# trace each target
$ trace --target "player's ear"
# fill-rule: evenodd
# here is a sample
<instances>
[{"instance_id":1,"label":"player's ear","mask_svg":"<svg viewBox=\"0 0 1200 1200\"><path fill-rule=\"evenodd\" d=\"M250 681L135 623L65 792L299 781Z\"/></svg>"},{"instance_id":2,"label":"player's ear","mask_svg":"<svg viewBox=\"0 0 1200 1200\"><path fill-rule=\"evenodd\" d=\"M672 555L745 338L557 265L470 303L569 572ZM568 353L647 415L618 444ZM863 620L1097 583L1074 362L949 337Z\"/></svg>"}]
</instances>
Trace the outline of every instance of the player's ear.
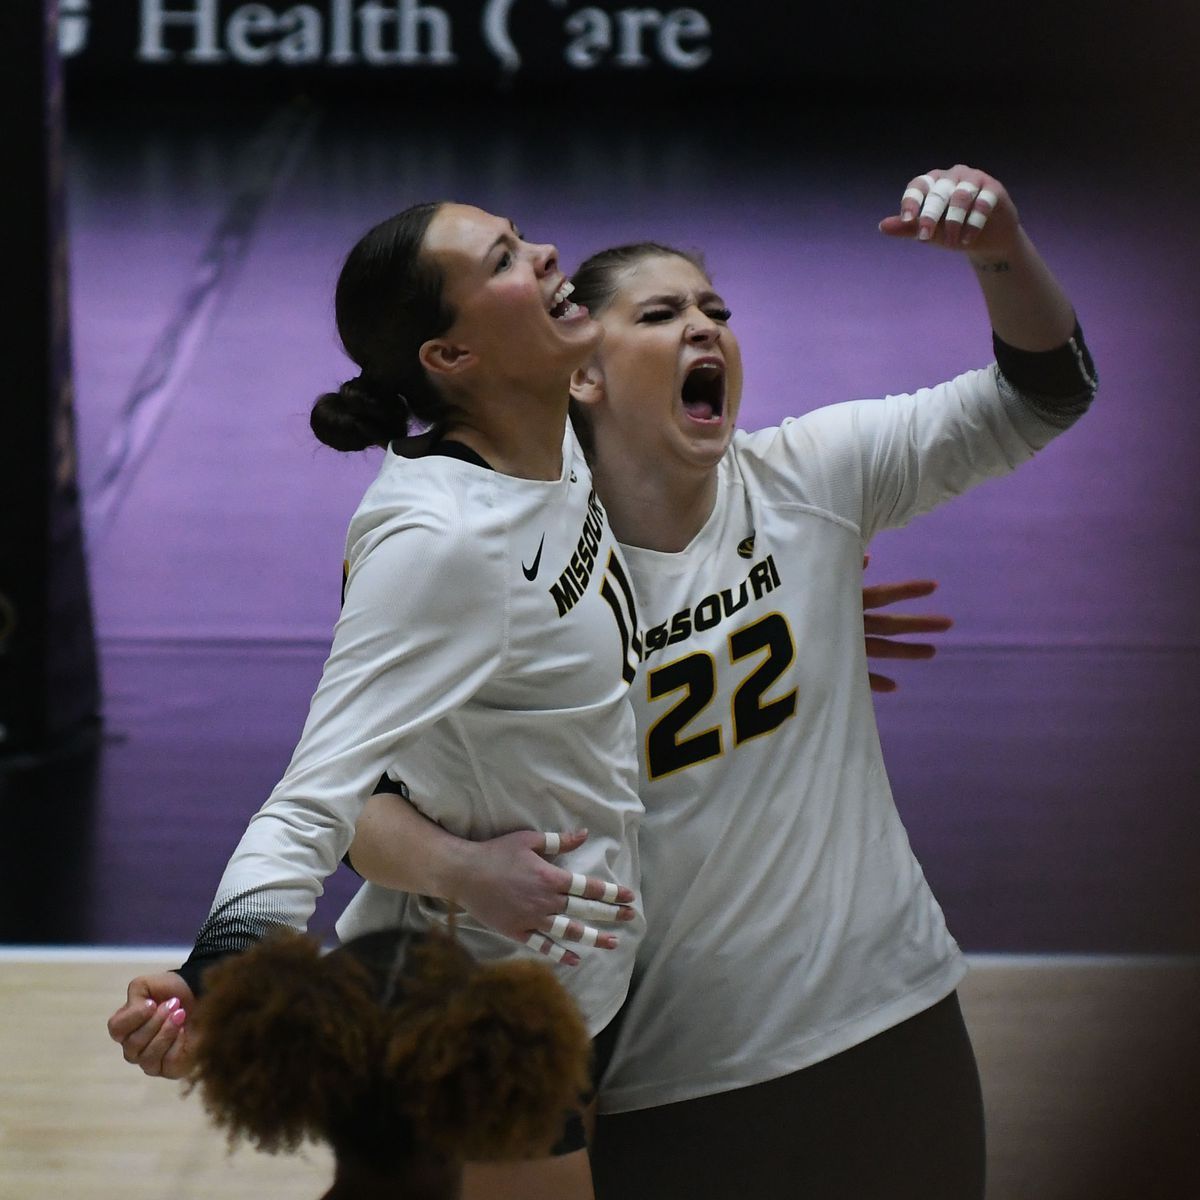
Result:
<instances>
[{"instance_id":1,"label":"player's ear","mask_svg":"<svg viewBox=\"0 0 1200 1200\"><path fill-rule=\"evenodd\" d=\"M584 366L577 368L572 374L570 384L570 394L572 399L584 405L592 405L603 399L605 394L604 377L599 365L593 360Z\"/></svg>"},{"instance_id":2,"label":"player's ear","mask_svg":"<svg viewBox=\"0 0 1200 1200\"><path fill-rule=\"evenodd\" d=\"M452 378L471 368L478 360L478 356L467 347L443 337L431 339L422 344L417 356L423 367L435 377Z\"/></svg>"}]
</instances>

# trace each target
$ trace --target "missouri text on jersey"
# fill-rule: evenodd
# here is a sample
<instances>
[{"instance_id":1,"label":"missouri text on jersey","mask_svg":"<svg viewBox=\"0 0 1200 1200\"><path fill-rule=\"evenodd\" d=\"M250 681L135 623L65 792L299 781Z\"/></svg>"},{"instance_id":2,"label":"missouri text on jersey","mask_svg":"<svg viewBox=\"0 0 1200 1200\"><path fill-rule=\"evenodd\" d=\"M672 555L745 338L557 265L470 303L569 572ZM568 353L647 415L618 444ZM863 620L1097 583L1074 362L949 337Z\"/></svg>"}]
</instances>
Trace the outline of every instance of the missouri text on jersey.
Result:
<instances>
[{"instance_id":1,"label":"missouri text on jersey","mask_svg":"<svg viewBox=\"0 0 1200 1200\"><path fill-rule=\"evenodd\" d=\"M769 555L752 567L737 589L727 588L704 597L699 603L675 613L670 619L645 630L643 661L667 646L686 640L694 631L703 631L716 625L746 606L752 599L756 601L780 586L780 578L773 556Z\"/></svg>"},{"instance_id":2,"label":"missouri text on jersey","mask_svg":"<svg viewBox=\"0 0 1200 1200\"><path fill-rule=\"evenodd\" d=\"M595 557L604 523L604 515L593 488L589 495L588 510L576 548L566 568L548 591L557 603L558 617L564 616L577 602L586 589L595 565Z\"/></svg>"}]
</instances>

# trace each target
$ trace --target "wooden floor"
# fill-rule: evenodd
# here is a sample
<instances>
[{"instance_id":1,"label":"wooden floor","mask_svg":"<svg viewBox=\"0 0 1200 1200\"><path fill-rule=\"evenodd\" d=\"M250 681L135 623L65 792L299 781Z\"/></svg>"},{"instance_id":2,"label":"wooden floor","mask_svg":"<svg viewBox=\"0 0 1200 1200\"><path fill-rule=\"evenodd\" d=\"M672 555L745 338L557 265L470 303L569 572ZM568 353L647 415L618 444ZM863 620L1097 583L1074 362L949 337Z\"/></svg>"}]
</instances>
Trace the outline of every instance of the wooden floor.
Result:
<instances>
[{"instance_id":1,"label":"wooden floor","mask_svg":"<svg viewBox=\"0 0 1200 1200\"><path fill-rule=\"evenodd\" d=\"M977 958L961 993L980 1062L990 1126L989 1200L1200 1200L1200 964L1194 960ZM294 1158L272 1158L243 1148L228 1154L222 1137L208 1127L197 1096L184 1096L181 1085L146 1078L125 1064L103 1029L106 1017L123 995L125 982L146 963L128 951L32 952L0 949L0 1200L201 1200L311 1200L321 1194L331 1174L328 1153L314 1148ZM160 952L150 960L159 966L173 957Z\"/></svg>"}]
</instances>

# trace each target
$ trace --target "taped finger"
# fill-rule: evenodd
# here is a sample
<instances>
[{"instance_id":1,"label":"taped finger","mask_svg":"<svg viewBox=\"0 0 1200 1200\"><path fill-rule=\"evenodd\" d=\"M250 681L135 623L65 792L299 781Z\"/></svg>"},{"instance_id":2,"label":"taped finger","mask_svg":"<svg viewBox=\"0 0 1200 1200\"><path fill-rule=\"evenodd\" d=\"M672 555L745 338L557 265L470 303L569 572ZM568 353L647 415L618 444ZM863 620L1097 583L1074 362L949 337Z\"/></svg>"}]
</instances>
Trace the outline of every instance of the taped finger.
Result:
<instances>
[{"instance_id":1,"label":"taped finger","mask_svg":"<svg viewBox=\"0 0 1200 1200\"><path fill-rule=\"evenodd\" d=\"M566 916L589 920L605 922L611 922L619 920L618 914L620 910L618 906L598 901L569 896L566 899L563 911Z\"/></svg>"},{"instance_id":2,"label":"taped finger","mask_svg":"<svg viewBox=\"0 0 1200 1200\"><path fill-rule=\"evenodd\" d=\"M971 213L967 218L966 224L977 232L983 229L998 200L997 194L989 188L983 188L977 193Z\"/></svg>"},{"instance_id":3,"label":"taped finger","mask_svg":"<svg viewBox=\"0 0 1200 1200\"><path fill-rule=\"evenodd\" d=\"M935 224L940 220L954 191L954 181L949 179L941 179L936 181L926 197L921 209L920 216L922 220L929 219Z\"/></svg>"},{"instance_id":4,"label":"taped finger","mask_svg":"<svg viewBox=\"0 0 1200 1200\"><path fill-rule=\"evenodd\" d=\"M969 180L959 180L955 185L950 198L951 202L948 207L945 214L945 220L947 224L963 224L972 201L978 194L980 188Z\"/></svg>"},{"instance_id":5,"label":"taped finger","mask_svg":"<svg viewBox=\"0 0 1200 1200\"><path fill-rule=\"evenodd\" d=\"M587 946L597 946L601 936L608 936L611 940L611 935L603 935L595 928L571 919L564 914L560 914L549 920L549 925L542 925L542 933L551 938L576 943Z\"/></svg>"},{"instance_id":6,"label":"taped finger","mask_svg":"<svg viewBox=\"0 0 1200 1200\"><path fill-rule=\"evenodd\" d=\"M902 195L901 202L901 217L903 221L908 222L915 220L925 199L926 193L920 188L913 186L909 186Z\"/></svg>"},{"instance_id":7,"label":"taped finger","mask_svg":"<svg viewBox=\"0 0 1200 1200\"><path fill-rule=\"evenodd\" d=\"M924 175L909 183L901 198L901 217L904 222L911 222L916 219L928 192L934 182L931 176Z\"/></svg>"},{"instance_id":8,"label":"taped finger","mask_svg":"<svg viewBox=\"0 0 1200 1200\"><path fill-rule=\"evenodd\" d=\"M561 962L566 956L568 952L549 938L537 932L533 932L526 938L526 944L541 954L556 962Z\"/></svg>"},{"instance_id":9,"label":"taped finger","mask_svg":"<svg viewBox=\"0 0 1200 1200\"><path fill-rule=\"evenodd\" d=\"M568 894L590 899L598 899L611 904L617 903L620 892L619 886L614 883L600 880L580 874L572 874L571 882L567 889Z\"/></svg>"},{"instance_id":10,"label":"taped finger","mask_svg":"<svg viewBox=\"0 0 1200 1200\"><path fill-rule=\"evenodd\" d=\"M544 840L544 846L541 853L549 858L559 854L561 846L561 836L556 832L547 832L543 834Z\"/></svg>"}]
</instances>

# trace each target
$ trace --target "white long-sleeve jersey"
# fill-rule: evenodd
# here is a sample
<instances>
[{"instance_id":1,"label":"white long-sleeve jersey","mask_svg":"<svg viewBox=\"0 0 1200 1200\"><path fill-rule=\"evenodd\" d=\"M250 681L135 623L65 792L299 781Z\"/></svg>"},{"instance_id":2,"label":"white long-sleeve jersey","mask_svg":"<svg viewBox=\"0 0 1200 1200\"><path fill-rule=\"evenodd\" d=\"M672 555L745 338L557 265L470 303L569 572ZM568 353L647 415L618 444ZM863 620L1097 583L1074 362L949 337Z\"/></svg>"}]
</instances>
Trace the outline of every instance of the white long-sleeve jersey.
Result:
<instances>
[{"instance_id":1,"label":"white long-sleeve jersey","mask_svg":"<svg viewBox=\"0 0 1200 1200\"><path fill-rule=\"evenodd\" d=\"M572 857L571 869L623 884L638 880L637 832L643 809L636 790L635 727L628 695L637 659L637 612L620 555L572 430L566 430L561 478L548 482L522 480L449 457L402 458L390 450L348 528L345 602L301 738L285 774L246 831L227 867L191 960L198 962L246 945L274 925L304 927L328 876L348 848L363 804L384 772L403 777L424 814L463 838L485 839L518 829L590 829L590 838ZM579 966L559 972L595 1032L605 1025L625 997L643 922L623 924L619 950L590 953ZM366 885L338 924L343 938L389 925L420 929L447 921L445 904ZM535 953L459 916L459 938L477 956L490 959Z\"/></svg>"},{"instance_id":2,"label":"white long-sleeve jersey","mask_svg":"<svg viewBox=\"0 0 1200 1200\"><path fill-rule=\"evenodd\" d=\"M797 1070L842 1051L925 1009L952 991L964 973L964 961L912 852L889 790L869 691L861 606L862 556L871 537L1027 460L1069 421L1047 422L992 367L913 394L832 406L756 433L738 433L719 467L718 497L710 519L689 546L677 555L624 547L646 627L635 701L642 752L642 894L648 926L620 1036L599 1097L602 1112L634 1110L747 1086Z\"/></svg>"}]
</instances>

